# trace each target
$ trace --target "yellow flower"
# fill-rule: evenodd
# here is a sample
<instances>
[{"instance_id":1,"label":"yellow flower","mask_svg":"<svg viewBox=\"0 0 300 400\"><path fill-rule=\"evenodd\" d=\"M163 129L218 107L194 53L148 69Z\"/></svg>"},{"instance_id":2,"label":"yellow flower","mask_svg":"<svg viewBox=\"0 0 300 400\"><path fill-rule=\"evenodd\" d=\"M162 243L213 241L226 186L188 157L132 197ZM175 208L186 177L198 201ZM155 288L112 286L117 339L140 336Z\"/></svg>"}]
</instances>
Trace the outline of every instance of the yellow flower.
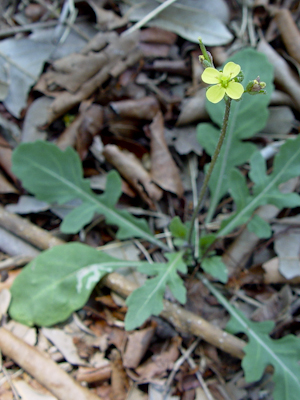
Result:
<instances>
[{"instance_id":1,"label":"yellow flower","mask_svg":"<svg viewBox=\"0 0 300 400\"><path fill-rule=\"evenodd\" d=\"M235 100L240 99L244 91L244 87L233 79L240 73L241 67L233 62L228 62L224 67L223 71L218 71L217 69L210 67L206 68L202 74L202 81L209 84L215 84L209 88L206 93L206 96L209 101L213 103L217 103L221 101L225 95Z\"/></svg>"}]
</instances>

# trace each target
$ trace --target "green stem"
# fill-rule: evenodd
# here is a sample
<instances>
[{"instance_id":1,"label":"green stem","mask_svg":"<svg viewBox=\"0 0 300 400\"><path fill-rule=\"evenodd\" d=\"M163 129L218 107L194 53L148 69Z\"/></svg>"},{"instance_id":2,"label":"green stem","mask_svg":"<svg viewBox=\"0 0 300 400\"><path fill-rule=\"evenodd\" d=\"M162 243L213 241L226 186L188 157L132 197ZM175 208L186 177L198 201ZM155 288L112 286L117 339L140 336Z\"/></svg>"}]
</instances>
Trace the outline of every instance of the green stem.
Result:
<instances>
[{"instance_id":1,"label":"green stem","mask_svg":"<svg viewBox=\"0 0 300 400\"><path fill-rule=\"evenodd\" d=\"M217 145L207 172L200 192L198 202L195 208L192 216L191 223L189 230L188 239L188 244L191 245L193 231L195 226L195 222L198 215L203 205L203 203L208 184L215 165L223 144L227 130L229 118L231 103L231 99L227 98L225 101L225 110L222 127Z\"/></svg>"}]
</instances>

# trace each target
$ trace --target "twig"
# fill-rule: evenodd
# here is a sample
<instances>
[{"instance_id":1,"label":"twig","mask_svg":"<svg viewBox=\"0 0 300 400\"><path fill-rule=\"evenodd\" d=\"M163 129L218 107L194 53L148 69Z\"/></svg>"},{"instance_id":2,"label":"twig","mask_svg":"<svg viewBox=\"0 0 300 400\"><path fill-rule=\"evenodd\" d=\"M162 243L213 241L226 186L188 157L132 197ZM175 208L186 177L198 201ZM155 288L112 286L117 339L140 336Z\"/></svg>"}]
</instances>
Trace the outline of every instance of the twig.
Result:
<instances>
[{"instance_id":1,"label":"twig","mask_svg":"<svg viewBox=\"0 0 300 400\"><path fill-rule=\"evenodd\" d=\"M13 269L13 268L25 265L33 259L34 258L30 256L19 255L12 257L6 259L2 261L0 261L0 271L9 270Z\"/></svg>"},{"instance_id":2,"label":"twig","mask_svg":"<svg viewBox=\"0 0 300 400\"><path fill-rule=\"evenodd\" d=\"M167 400L167 397L170 391L170 387L173 380L176 374L180 367L187 359L192 353L200 342L199 338L193 342L192 345L185 351L181 346L180 348L182 355L175 363L171 372L169 375L167 380L165 384L165 389L163 395L163 400Z\"/></svg>"},{"instance_id":3,"label":"twig","mask_svg":"<svg viewBox=\"0 0 300 400\"><path fill-rule=\"evenodd\" d=\"M96 395L84 387L83 387L58 366L52 359L48 358L40 351L26 343L4 328L0 328L0 347L4 355L8 356L17 364L36 379L40 383L52 393L59 400L100 400L101 398Z\"/></svg>"},{"instance_id":4,"label":"twig","mask_svg":"<svg viewBox=\"0 0 300 400\"><path fill-rule=\"evenodd\" d=\"M199 381L206 396L208 400L214 400L214 399L203 378L199 370L198 369L195 373L196 376ZM193 359L189 356L187 359L188 364L189 362L190 367L195 369L197 367L196 364Z\"/></svg>"},{"instance_id":5,"label":"twig","mask_svg":"<svg viewBox=\"0 0 300 400\"><path fill-rule=\"evenodd\" d=\"M14 214L8 212L0 205L0 226L25 240L40 249L46 249L58 245L66 243L60 239L55 237L45 230L40 228L32 223L26 219L18 216Z\"/></svg>"},{"instance_id":6,"label":"twig","mask_svg":"<svg viewBox=\"0 0 300 400\"><path fill-rule=\"evenodd\" d=\"M178 305L165 300L164 303L164 308L160 315L161 317L166 319L175 327L177 331L191 334L201 338L216 347L230 354L235 357L242 359L244 356L243 348L247 343L233 335L232 335L213 325L204 319ZM127 297L131 292L137 288L138 286L121 275L116 273L112 273L103 278L102 283L122 296Z\"/></svg>"}]
</instances>

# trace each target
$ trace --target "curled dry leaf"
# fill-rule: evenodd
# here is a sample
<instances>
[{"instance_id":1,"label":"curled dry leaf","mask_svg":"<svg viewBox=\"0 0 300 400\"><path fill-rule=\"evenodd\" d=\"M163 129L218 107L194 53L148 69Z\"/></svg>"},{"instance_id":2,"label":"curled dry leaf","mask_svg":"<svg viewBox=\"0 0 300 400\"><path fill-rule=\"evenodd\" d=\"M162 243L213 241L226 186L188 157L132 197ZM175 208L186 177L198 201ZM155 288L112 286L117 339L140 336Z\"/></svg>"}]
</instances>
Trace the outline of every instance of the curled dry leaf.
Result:
<instances>
[{"instance_id":1,"label":"curled dry leaf","mask_svg":"<svg viewBox=\"0 0 300 400\"><path fill-rule=\"evenodd\" d=\"M283 8L277 11L276 14L275 19L283 41L290 56L294 58L300 64L300 32L296 24L289 9Z\"/></svg>"},{"instance_id":2,"label":"curled dry leaf","mask_svg":"<svg viewBox=\"0 0 300 400\"><path fill-rule=\"evenodd\" d=\"M162 190L153 182L149 173L145 169L139 159L132 153L125 151L120 150L117 146L113 145L108 145L104 147L103 154L108 162L110 162L140 195L143 199L150 207L154 208L153 200L158 201L162 196Z\"/></svg>"},{"instance_id":3,"label":"curled dry leaf","mask_svg":"<svg viewBox=\"0 0 300 400\"><path fill-rule=\"evenodd\" d=\"M184 191L178 168L171 155L164 136L164 122L162 113L158 111L153 121L149 127L151 139L151 176L153 181L162 188L167 191L174 193L179 197L182 197Z\"/></svg>"}]
</instances>

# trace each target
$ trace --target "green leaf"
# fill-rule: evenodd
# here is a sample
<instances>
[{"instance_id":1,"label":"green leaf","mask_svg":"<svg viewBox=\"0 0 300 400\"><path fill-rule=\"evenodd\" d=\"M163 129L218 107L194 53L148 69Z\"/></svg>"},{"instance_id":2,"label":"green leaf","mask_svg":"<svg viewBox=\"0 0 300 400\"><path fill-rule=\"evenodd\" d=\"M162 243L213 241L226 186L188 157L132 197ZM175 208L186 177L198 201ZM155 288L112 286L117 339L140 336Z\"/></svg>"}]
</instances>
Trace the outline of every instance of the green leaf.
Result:
<instances>
[{"instance_id":1,"label":"green leaf","mask_svg":"<svg viewBox=\"0 0 300 400\"><path fill-rule=\"evenodd\" d=\"M266 168L265 161L259 152L254 153L250 160L251 169L249 175L254 183L253 190L253 195L250 195L246 185L246 181L242 174L236 170L232 170L229 185L229 190L236 204L236 213L222 223L221 228L217 235L219 237L230 233L234 228L247 222L251 217L256 208L262 205L268 204L272 204L281 209L287 207L291 208L300 206L300 196L295 193L281 193L278 187L282 183L292 178L300 175L300 135L295 139L290 139L281 147L279 152L275 157L273 171L270 175L266 175Z\"/></svg>"},{"instance_id":2,"label":"green leaf","mask_svg":"<svg viewBox=\"0 0 300 400\"><path fill-rule=\"evenodd\" d=\"M169 228L172 235L176 238L185 239L188 231L187 227L182 223L181 219L177 216L175 216L171 221L169 225Z\"/></svg>"},{"instance_id":3,"label":"green leaf","mask_svg":"<svg viewBox=\"0 0 300 400\"><path fill-rule=\"evenodd\" d=\"M272 234L272 231L269 223L256 214L255 213L253 217L247 225L247 229L251 232L255 233L259 238L264 239L270 238Z\"/></svg>"},{"instance_id":4,"label":"green leaf","mask_svg":"<svg viewBox=\"0 0 300 400\"><path fill-rule=\"evenodd\" d=\"M210 180L209 185L211 195L210 206L206 220L206 223L210 221L221 198L227 193L230 174L233 168L246 162L254 152L256 148L254 144L242 141L250 138L264 127L268 118L268 111L267 107L273 88L273 68L264 55L253 49L245 49L231 57L229 61L233 61L241 66L244 74L244 87L249 81L255 79L258 75L267 85L267 95L261 95L251 96L244 94L241 101L232 101L229 123L227 133L218 159ZM208 154L212 155L215 149L221 131L210 124L199 124L197 128L197 138ZM223 101L217 104L213 104L207 101L207 110L211 118L216 125L221 127L223 119L225 106Z\"/></svg>"},{"instance_id":5,"label":"green leaf","mask_svg":"<svg viewBox=\"0 0 300 400\"><path fill-rule=\"evenodd\" d=\"M226 265L222 262L222 258L219 256L211 256L213 257L204 258L201 262L201 266L205 272L209 273L209 274L215 278L217 278L220 282L225 283L227 282L228 278L228 273Z\"/></svg>"},{"instance_id":6,"label":"green leaf","mask_svg":"<svg viewBox=\"0 0 300 400\"><path fill-rule=\"evenodd\" d=\"M249 342L243 349L245 353L242 364L247 382L252 382L260 379L267 365L271 365L275 368L273 378L275 385L273 396L275 400L298 400L300 391L300 367L299 363L300 357L300 338L292 335L288 335L280 339L276 340L271 339L269 335L274 326L273 321L253 322L246 318L241 312L231 305L223 295L205 278L201 280L210 290L231 315L231 319L226 327L230 332L235 333L243 332L248 336Z\"/></svg>"},{"instance_id":7,"label":"green leaf","mask_svg":"<svg viewBox=\"0 0 300 400\"><path fill-rule=\"evenodd\" d=\"M95 213L104 215L106 222L119 227L117 238L122 239L134 237L143 238L167 250L167 246L152 235L145 220L136 218L124 210L119 210L114 207L121 193L121 181L117 172L113 171L108 174L105 193L101 195L94 194L90 187L89 181L83 178L83 172L80 157L71 147L62 152L54 143L38 141L33 143L24 143L18 146L14 152L12 158L14 174L21 180L24 188L35 195L37 199L51 203L63 204L74 199L80 199L82 204L70 212L65 218L61 226L61 230L66 233L75 233L92 220Z\"/></svg>"},{"instance_id":8,"label":"green leaf","mask_svg":"<svg viewBox=\"0 0 300 400\"><path fill-rule=\"evenodd\" d=\"M12 300L9 311L12 318L22 323L30 326L35 325L49 326L65 320L76 310L80 309L87 301L94 287L104 275L120 268L127 267L139 267L148 263L144 262L125 261L117 259L86 245L78 243L69 243L46 250L39 255L25 267L15 280L11 288Z\"/></svg>"},{"instance_id":9,"label":"green leaf","mask_svg":"<svg viewBox=\"0 0 300 400\"><path fill-rule=\"evenodd\" d=\"M183 305L186 301L186 290L182 280L176 271L186 273L187 269L186 265L182 259L183 252L165 254L168 259L168 263L163 264L148 264L139 268L139 271L151 275L158 275L154 278L148 279L143 286L135 290L128 298L126 302L128 309L125 320L125 326L126 330L132 330L141 325L152 315L159 315L163 308L163 299L166 287L167 284L175 298Z\"/></svg>"}]
</instances>

